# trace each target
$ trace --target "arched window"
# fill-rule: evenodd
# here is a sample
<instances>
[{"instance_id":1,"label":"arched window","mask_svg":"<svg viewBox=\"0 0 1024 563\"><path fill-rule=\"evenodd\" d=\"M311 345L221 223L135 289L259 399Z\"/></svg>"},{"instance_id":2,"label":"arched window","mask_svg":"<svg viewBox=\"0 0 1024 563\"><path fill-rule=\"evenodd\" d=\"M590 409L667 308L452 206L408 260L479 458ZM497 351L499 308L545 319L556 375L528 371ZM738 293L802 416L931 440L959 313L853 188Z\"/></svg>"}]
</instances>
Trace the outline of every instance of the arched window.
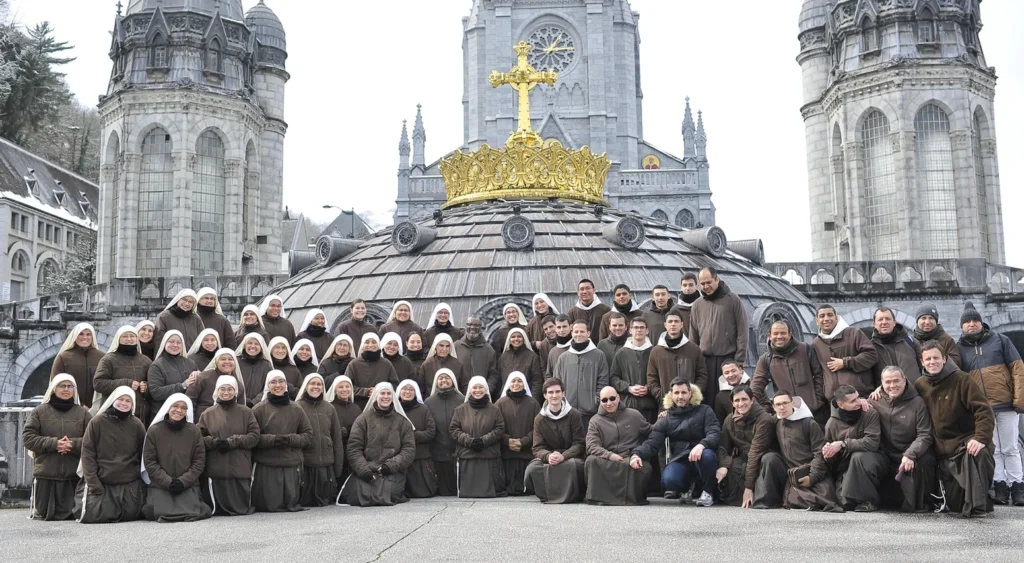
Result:
<instances>
[{"instance_id":1,"label":"arched window","mask_svg":"<svg viewBox=\"0 0 1024 563\"><path fill-rule=\"evenodd\" d=\"M56 262L51 259L47 259L40 265L37 278L37 295L45 295L51 292L51 288L49 286L53 281L53 276L59 273L59 268Z\"/></svg>"},{"instance_id":2,"label":"arched window","mask_svg":"<svg viewBox=\"0 0 1024 563\"><path fill-rule=\"evenodd\" d=\"M667 214L659 209L654 211L651 215L652 218L659 221L667 222L668 218Z\"/></svg>"},{"instance_id":3,"label":"arched window","mask_svg":"<svg viewBox=\"0 0 1024 563\"><path fill-rule=\"evenodd\" d=\"M931 44L937 42L937 37L934 16L930 8L926 7L921 10L918 16L918 43Z\"/></svg>"},{"instance_id":4,"label":"arched window","mask_svg":"<svg viewBox=\"0 0 1024 563\"><path fill-rule=\"evenodd\" d=\"M985 119L980 110L973 115L972 140L972 148L975 172L979 229L981 253L981 257L986 259L990 258L989 237L989 221L986 172L982 144L982 135L984 131Z\"/></svg>"},{"instance_id":5,"label":"arched window","mask_svg":"<svg viewBox=\"0 0 1024 563\"><path fill-rule=\"evenodd\" d=\"M695 218L692 212L686 209L683 209L676 215L675 222L678 227L690 229L694 228L695 224Z\"/></svg>"},{"instance_id":6,"label":"arched window","mask_svg":"<svg viewBox=\"0 0 1024 563\"><path fill-rule=\"evenodd\" d=\"M915 155L918 205L921 215L919 238L924 258L955 258L959 256L958 245L955 184L949 120L944 110L931 102L920 109L915 118L916 145Z\"/></svg>"},{"instance_id":7,"label":"arched window","mask_svg":"<svg viewBox=\"0 0 1024 563\"><path fill-rule=\"evenodd\" d=\"M155 68L165 68L169 67L167 53L167 44L165 39L162 34L158 33L153 36L151 51L150 67Z\"/></svg>"},{"instance_id":8,"label":"arched window","mask_svg":"<svg viewBox=\"0 0 1024 563\"><path fill-rule=\"evenodd\" d=\"M30 260L28 254L22 250L18 250L11 259L10 301L17 301L28 298L26 291L26 285L28 281L29 274Z\"/></svg>"},{"instance_id":9,"label":"arched window","mask_svg":"<svg viewBox=\"0 0 1024 563\"><path fill-rule=\"evenodd\" d=\"M205 70L211 72L220 72L221 49L219 40L215 38L216 39L211 40L207 48L206 57Z\"/></svg>"},{"instance_id":10,"label":"arched window","mask_svg":"<svg viewBox=\"0 0 1024 563\"><path fill-rule=\"evenodd\" d=\"M197 143L192 195L192 237L191 268L193 276L208 275L221 275L224 270L224 212L226 183L224 162L225 152L224 145L220 137L213 130L207 130L199 136Z\"/></svg>"},{"instance_id":11,"label":"arched window","mask_svg":"<svg viewBox=\"0 0 1024 563\"><path fill-rule=\"evenodd\" d=\"M136 275L148 278L169 276L171 256L171 232L173 203L172 199L173 179L172 143L170 135L162 128L155 128L146 135L142 145L142 155L139 179L139 198L136 254L137 258Z\"/></svg>"},{"instance_id":12,"label":"arched window","mask_svg":"<svg viewBox=\"0 0 1024 563\"><path fill-rule=\"evenodd\" d=\"M17 275L28 276L29 260L28 255L23 251L19 250L14 255L12 259L11 268L12 273Z\"/></svg>"},{"instance_id":13,"label":"arched window","mask_svg":"<svg viewBox=\"0 0 1024 563\"><path fill-rule=\"evenodd\" d=\"M901 207L896 185L893 163L891 143L889 137L890 128L888 120L880 110L871 110L861 124L862 156L864 175L862 185L864 206L863 235L868 251L865 259L874 260L899 259L899 219Z\"/></svg>"},{"instance_id":14,"label":"arched window","mask_svg":"<svg viewBox=\"0 0 1024 563\"><path fill-rule=\"evenodd\" d=\"M880 49L880 31L873 20L869 17L864 17L861 22L861 53L866 54L874 51Z\"/></svg>"}]
</instances>

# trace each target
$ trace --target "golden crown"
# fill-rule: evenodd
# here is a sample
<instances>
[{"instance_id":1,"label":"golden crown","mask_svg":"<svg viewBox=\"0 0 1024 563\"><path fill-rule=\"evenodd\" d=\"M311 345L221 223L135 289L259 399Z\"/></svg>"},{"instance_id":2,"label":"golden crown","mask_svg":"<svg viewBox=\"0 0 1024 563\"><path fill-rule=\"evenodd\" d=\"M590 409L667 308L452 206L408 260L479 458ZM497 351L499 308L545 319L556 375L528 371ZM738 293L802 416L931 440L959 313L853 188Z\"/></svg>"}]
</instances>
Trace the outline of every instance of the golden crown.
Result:
<instances>
[{"instance_id":1,"label":"golden crown","mask_svg":"<svg viewBox=\"0 0 1024 563\"><path fill-rule=\"evenodd\" d=\"M519 63L508 73L493 72L489 77L493 87L508 85L519 93L519 130L511 134L503 149L495 149L484 143L478 150L468 153L458 151L441 161L439 167L446 186L447 201L443 208L473 202L497 199L552 198L573 199L591 203L608 205L603 198L606 176L612 165L605 153L596 156L586 145L579 150L564 147L555 139L544 140L530 128L529 91L539 84L554 85L558 75L552 71L539 72L527 63L531 46L521 41L515 48Z\"/></svg>"}]
</instances>

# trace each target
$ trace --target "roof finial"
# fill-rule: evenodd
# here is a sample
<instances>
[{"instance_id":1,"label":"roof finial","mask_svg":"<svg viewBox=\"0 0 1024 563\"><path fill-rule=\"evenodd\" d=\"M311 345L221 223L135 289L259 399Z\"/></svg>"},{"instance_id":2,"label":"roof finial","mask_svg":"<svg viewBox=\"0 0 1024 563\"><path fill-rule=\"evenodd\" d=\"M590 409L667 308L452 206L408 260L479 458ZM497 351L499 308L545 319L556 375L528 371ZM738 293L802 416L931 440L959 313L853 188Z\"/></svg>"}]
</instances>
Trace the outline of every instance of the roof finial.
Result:
<instances>
[{"instance_id":1,"label":"roof finial","mask_svg":"<svg viewBox=\"0 0 1024 563\"><path fill-rule=\"evenodd\" d=\"M122 14L122 9L123 5L120 0L118 0L117 5L116 3L117 12L117 16L121 16Z\"/></svg>"}]
</instances>

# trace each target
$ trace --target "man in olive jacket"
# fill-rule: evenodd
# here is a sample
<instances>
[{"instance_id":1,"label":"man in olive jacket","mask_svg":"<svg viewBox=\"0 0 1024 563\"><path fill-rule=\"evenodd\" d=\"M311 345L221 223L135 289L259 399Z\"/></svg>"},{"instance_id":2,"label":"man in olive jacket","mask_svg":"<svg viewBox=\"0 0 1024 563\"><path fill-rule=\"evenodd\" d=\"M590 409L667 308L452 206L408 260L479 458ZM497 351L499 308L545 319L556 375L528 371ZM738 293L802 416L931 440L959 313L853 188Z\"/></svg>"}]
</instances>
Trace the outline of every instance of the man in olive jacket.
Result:
<instances>
[{"instance_id":1,"label":"man in olive jacket","mask_svg":"<svg viewBox=\"0 0 1024 563\"><path fill-rule=\"evenodd\" d=\"M830 415L830 408L823 391L823 377L821 364L817 359L814 349L806 343L794 339L789 325L784 319L771 324L768 351L758 359L751 385L752 391L757 401L766 409L770 411L774 408L770 399L765 392L769 381L775 390L786 389L800 397L810 410L815 421L823 428Z\"/></svg>"},{"instance_id":2,"label":"man in olive jacket","mask_svg":"<svg viewBox=\"0 0 1024 563\"><path fill-rule=\"evenodd\" d=\"M712 404L718 392L718 383L717 376L722 373L721 368L723 363L728 360L733 360L746 367L749 325L748 317L742 302L719 277L715 268L707 267L700 271L698 277L704 296L693 304L690 317L689 338L700 347L706 363L707 385L703 390L705 404Z\"/></svg>"}]
</instances>

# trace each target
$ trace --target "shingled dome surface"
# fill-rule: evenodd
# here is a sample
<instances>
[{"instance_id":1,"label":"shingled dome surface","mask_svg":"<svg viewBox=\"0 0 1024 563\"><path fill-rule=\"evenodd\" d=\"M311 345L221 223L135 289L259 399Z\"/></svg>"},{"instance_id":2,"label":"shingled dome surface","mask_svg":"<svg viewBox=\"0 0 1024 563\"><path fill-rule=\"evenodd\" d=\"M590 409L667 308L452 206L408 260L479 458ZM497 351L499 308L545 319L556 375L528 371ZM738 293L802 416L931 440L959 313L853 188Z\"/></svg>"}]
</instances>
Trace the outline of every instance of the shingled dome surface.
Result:
<instances>
[{"instance_id":1,"label":"shingled dome surface","mask_svg":"<svg viewBox=\"0 0 1024 563\"><path fill-rule=\"evenodd\" d=\"M334 327L349 318L349 302L360 298L368 302L368 317L378 322L385 320L396 300L410 301L415 322L425 327L436 303L450 303L458 326L470 315L480 316L489 333L501 323L502 305L512 301L531 317L530 299L537 292L545 292L564 313L577 301L576 286L581 277L593 280L601 300L610 305L613 285L625 282L633 291L635 300L647 309L653 287L660 284L677 293L681 275L708 266L715 267L733 292L740 296L751 319L751 353L762 352L769 325L776 320L787 319L799 338L814 334L814 307L788 283L741 255L724 249L724 236L711 242L722 246L706 252L683 237L699 238L698 233L646 217L578 203L559 201L498 202L472 204L443 211L439 224L435 218L403 223L383 230L362 241L343 241L335 246L352 252L324 266L310 266L277 288L290 320L299 324L311 308L323 308ZM328 261L331 249L318 246L322 264Z\"/></svg>"}]
</instances>

